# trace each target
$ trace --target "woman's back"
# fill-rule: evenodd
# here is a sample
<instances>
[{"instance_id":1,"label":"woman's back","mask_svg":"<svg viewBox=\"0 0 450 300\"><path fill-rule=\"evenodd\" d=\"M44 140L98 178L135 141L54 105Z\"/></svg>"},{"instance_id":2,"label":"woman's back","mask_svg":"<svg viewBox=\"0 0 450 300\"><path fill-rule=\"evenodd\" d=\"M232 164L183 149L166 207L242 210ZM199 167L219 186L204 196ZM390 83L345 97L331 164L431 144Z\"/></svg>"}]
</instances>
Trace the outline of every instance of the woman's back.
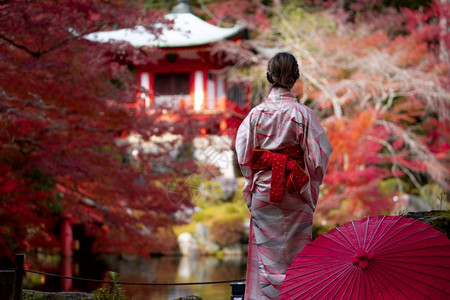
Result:
<instances>
[{"instance_id":1,"label":"woman's back","mask_svg":"<svg viewBox=\"0 0 450 300\"><path fill-rule=\"evenodd\" d=\"M303 144L304 130L309 122L309 108L303 105L298 103L296 98L287 90L282 88L274 88L266 101L254 108L249 114L249 118L251 118L251 127L254 128L255 138L255 146L262 148L260 149L274 150L295 145Z\"/></svg>"},{"instance_id":2,"label":"woman's back","mask_svg":"<svg viewBox=\"0 0 450 300\"><path fill-rule=\"evenodd\" d=\"M245 179L243 192L245 201L251 212L251 216L245 299L251 300L268 299L279 299L280 289L287 269L294 258L311 239L312 220L320 185L331 154L331 146L325 132L314 113L307 107L297 102L296 98L291 94L290 89L299 77L298 66L294 57L287 53L279 53L269 61L267 77L273 88L267 100L253 109L241 124L236 137L236 149L238 161Z\"/></svg>"}]
</instances>

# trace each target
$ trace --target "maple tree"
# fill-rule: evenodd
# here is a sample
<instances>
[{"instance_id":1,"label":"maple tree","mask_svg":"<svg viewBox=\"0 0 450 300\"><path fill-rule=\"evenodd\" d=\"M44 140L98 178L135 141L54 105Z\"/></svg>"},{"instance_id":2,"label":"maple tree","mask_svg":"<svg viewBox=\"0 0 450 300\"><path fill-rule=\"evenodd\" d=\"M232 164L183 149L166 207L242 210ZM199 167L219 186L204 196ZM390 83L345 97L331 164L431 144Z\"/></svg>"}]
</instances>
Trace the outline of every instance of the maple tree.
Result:
<instances>
[{"instance_id":1,"label":"maple tree","mask_svg":"<svg viewBox=\"0 0 450 300\"><path fill-rule=\"evenodd\" d=\"M201 11L197 12L201 15L206 15L210 22L218 26L230 26L244 21L250 30L256 30L259 32L268 30L270 25L269 12L268 7L264 5L262 1L254 0L249 1L247 0L226 0L224 1L209 1L201 2Z\"/></svg>"},{"instance_id":2,"label":"maple tree","mask_svg":"<svg viewBox=\"0 0 450 300\"><path fill-rule=\"evenodd\" d=\"M188 3L194 14L214 25L222 27L230 27L234 26L238 23L245 23L248 29L257 32L267 30L270 25L270 17L272 1L250 0L199 0L197 1L183 1ZM164 0L145 0L145 3L149 6L161 11L168 13L177 4L178 0L172 0L168 1Z\"/></svg>"},{"instance_id":3,"label":"maple tree","mask_svg":"<svg viewBox=\"0 0 450 300\"><path fill-rule=\"evenodd\" d=\"M197 125L180 111L177 122L168 122L160 119L160 111L154 110L151 115L129 105L134 101L137 88L133 65L149 56L125 43L96 43L85 40L83 36L94 31L142 25L157 35L161 28L153 28L151 24L161 20L162 14L145 8L141 1L91 1L65 0L29 1L13 0L0 4L0 188L0 256L39 246L58 246L57 235L59 223L65 218L74 224L82 224L87 235L95 237L94 251L147 254L164 248L165 225L176 222L173 214L182 208L191 206L188 190L182 181L173 184L173 178L195 171L196 165L181 153L174 155L175 144L155 142L151 137L172 134L181 135L186 142L197 134ZM159 151L150 151L139 146L145 143L150 144ZM132 145L129 141L130 134L139 138L140 143Z\"/></svg>"},{"instance_id":4,"label":"maple tree","mask_svg":"<svg viewBox=\"0 0 450 300\"><path fill-rule=\"evenodd\" d=\"M449 167L449 90L448 80L450 72L447 53L448 33L439 20L448 18L448 5L435 1L424 14L418 11L401 9L391 16L397 19L395 28L374 22L369 18L354 22L342 21L341 14L334 7L310 12L295 5L287 5L273 21L271 29L257 38L255 44L263 48L276 47L289 51L299 58L301 63L301 81L293 89L301 101L314 109L321 118L334 149L316 213L316 220L329 224L386 212L397 207L393 197L408 193L421 194L429 183L437 183L443 191L449 191L448 173ZM264 61L257 69L255 74L264 74ZM387 190L382 187L392 179L395 185ZM257 75L256 80L264 81L263 76ZM409 23L408 30L402 26Z\"/></svg>"}]
</instances>

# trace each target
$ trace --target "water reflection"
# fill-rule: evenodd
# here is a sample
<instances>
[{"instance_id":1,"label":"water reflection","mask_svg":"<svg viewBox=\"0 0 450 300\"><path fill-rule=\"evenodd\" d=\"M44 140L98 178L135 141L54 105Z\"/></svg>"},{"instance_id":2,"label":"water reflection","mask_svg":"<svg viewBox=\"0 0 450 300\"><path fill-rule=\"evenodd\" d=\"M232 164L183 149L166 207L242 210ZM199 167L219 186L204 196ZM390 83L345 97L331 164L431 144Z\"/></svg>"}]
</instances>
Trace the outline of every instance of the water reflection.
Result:
<instances>
[{"instance_id":1,"label":"water reflection","mask_svg":"<svg viewBox=\"0 0 450 300\"><path fill-rule=\"evenodd\" d=\"M141 258L132 261L126 260L116 260L114 268L119 272L122 281L151 282L163 283L200 282L228 280L245 278L245 259L238 257L228 257L223 259L219 259L215 257L166 257L145 259ZM187 285L179 286L175 285L167 286L122 286L124 294L137 300L152 299L175 299L179 297L190 295L196 295L201 297L205 300L221 300L230 299L231 293L231 288L228 282L223 284L203 285Z\"/></svg>"},{"instance_id":2,"label":"water reflection","mask_svg":"<svg viewBox=\"0 0 450 300\"><path fill-rule=\"evenodd\" d=\"M67 275L70 271L75 277L109 280L108 271L114 271L119 273L121 281L132 282L167 283L202 282L241 279L245 278L246 264L246 258L236 257L226 257L222 259L215 257L196 256L192 257L182 257L174 256L168 257L136 258L129 258L125 259L112 256L102 259L91 257L75 257L72 263L60 260L54 261L50 264L36 257L34 259L28 256L28 268L58 274L64 271ZM196 295L205 300L229 300L231 295L231 288L228 282L221 284L195 285L174 285L152 286L122 285L123 293L131 299L138 300L167 300L189 295ZM61 291L68 287L67 282L52 278L47 276L40 284L35 282L32 286L23 286L30 289L49 291ZM89 292L100 287L98 284L82 281L72 280L71 290ZM72 269L68 270L69 265Z\"/></svg>"}]
</instances>

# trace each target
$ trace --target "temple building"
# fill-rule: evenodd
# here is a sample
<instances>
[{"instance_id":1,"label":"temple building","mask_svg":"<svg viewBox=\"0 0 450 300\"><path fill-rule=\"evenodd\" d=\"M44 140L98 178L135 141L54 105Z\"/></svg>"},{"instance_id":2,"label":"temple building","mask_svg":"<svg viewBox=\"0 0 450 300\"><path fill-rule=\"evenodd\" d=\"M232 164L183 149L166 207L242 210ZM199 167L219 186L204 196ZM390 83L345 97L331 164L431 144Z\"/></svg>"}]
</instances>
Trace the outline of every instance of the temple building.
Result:
<instances>
[{"instance_id":1,"label":"temple building","mask_svg":"<svg viewBox=\"0 0 450 300\"><path fill-rule=\"evenodd\" d=\"M138 82L142 89L135 104L148 110L160 106L170 109L184 108L190 116L208 124L208 128L204 128L204 133L223 134L235 130L249 110L250 106L250 82L234 81L229 80L228 69L239 60L246 59L245 65L252 64L251 51L241 48L251 55L245 58L239 57L240 50L227 54L227 48L239 49L240 45L247 37L247 29L245 25L236 25L230 28L225 28L212 25L193 14L187 0L180 0L165 17L171 23L168 27L155 23L156 27L161 26L161 34L157 37L140 25L130 29L122 29L114 31L95 32L86 37L91 40L102 42L127 42L137 48L152 48L156 50L150 52L151 57L144 63L135 66Z\"/></svg>"}]
</instances>

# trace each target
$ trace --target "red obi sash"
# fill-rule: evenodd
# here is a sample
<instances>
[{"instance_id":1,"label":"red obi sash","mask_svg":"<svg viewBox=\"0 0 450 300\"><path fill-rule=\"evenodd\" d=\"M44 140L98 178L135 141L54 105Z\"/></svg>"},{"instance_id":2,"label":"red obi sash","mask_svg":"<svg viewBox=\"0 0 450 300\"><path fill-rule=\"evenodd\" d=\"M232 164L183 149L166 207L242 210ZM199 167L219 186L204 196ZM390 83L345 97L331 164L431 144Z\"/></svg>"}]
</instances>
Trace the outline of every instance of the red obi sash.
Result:
<instances>
[{"instance_id":1,"label":"red obi sash","mask_svg":"<svg viewBox=\"0 0 450 300\"><path fill-rule=\"evenodd\" d=\"M291 193L298 191L308 182L309 178L307 174L304 170L304 152L297 146L291 146L278 150L272 151L260 149L254 149L251 158L251 169L254 171L266 170L264 171L272 170L270 194L270 202L282 202L283 196L283 187L286 186L286 189Z\"/></svg>"}]
</instances>

